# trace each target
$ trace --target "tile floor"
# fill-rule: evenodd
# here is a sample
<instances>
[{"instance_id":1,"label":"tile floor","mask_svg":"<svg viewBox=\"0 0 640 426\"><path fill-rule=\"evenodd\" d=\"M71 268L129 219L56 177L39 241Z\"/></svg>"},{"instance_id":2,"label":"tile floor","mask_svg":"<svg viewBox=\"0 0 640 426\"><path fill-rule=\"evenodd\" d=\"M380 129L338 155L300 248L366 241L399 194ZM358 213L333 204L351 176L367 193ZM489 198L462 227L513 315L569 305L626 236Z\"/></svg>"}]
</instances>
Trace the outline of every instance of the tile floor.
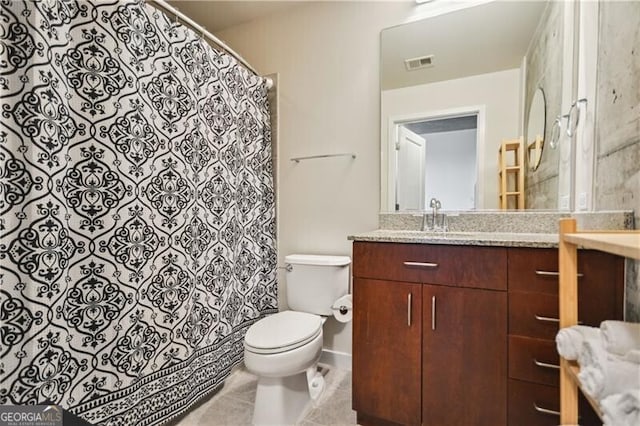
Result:
<instances>
[{"instance_id":1,"label":"tile floor","mask_svg":"<svg viewBox=\"0 0 640 426\"><path fill-rule=\"evenodd\" d=\"M238 368L226 381L222 389L208 397L186 414L171 423L172 426L246 426L251 425L257 378L246 370ZM327 366L322 365L322 371L325 375L326 387L323 394L315 405L311 406L299 426L349 426L356 425L356 414L351 408L351 372Z\"/></svg>"}]
</instances>

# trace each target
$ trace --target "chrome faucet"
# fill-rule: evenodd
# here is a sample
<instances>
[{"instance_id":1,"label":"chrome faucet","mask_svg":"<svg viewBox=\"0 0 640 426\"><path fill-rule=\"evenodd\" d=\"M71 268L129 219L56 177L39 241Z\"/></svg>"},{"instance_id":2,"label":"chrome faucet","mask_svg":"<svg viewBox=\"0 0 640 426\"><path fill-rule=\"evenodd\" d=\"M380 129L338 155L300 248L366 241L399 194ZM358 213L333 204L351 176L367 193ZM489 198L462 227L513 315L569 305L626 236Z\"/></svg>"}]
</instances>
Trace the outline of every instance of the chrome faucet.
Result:
<instances>
[{"instance_id":1,"label":"chrome faucet","mask_svg":"<svg viewBox=\"0 0 640 426\"><path fill-rule=\"evenodd\" d=\"M432 228L435 229L436 227L436 220L438 212L438 211L441 207L441 202L435 198L430 199L430 206L432 209Z\"/></svg>"},{"instance_id":2,"label":"chrome faucet","mask_svg":"<svg viewBox=\"0 0 640 426\"><path fill-rule=\"evenodd\" d=\"M431 215L431 220L429 224L427 212L423 216L423 225L422 227L423 231L446 231L446 222L444 216L443 216L440 224L438 224L439 211L442 206L441 202L435 198L431 198L429 206L432 210Z\"/></svg>"}]
</instances>

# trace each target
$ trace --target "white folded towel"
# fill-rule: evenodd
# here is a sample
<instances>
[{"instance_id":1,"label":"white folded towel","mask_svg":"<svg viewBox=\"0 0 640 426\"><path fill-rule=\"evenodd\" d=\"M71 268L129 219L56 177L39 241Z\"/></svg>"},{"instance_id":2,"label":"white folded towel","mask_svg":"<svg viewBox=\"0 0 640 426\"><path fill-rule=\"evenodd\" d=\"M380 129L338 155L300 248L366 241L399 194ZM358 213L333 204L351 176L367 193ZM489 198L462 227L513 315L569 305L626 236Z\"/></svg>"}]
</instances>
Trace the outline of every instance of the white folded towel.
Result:
<instances>
[{"instance_id":1,"label":"white folded towel","mask_svg":"<svg viewBox=\"0 0 640 426\"><path fill-rule=\"evenodd\" d=\"M604 379L603 371L601 369L593 367L580 368L578 376L583 391L590 396L596 399L600 397L599 393L601 390Z\"/></svg>"},{"instance_id":2,"label":"white folded towel","mask_svg":"<svg viewBox=\"0 0 640 426\"><path fill-rule=\"evenodd\" d=\"M599 338L590 338L584 340L581 351L578 356L578 362L580 365L580 371L578 376L584 391L595 399L599 400L608 396L625 390L631 388L640 388L640 364L627 360L622 357L609 353L604 348L603 340Z\"/></svg>"},{"instance_id":3,"label":"white folded towel","mask_svg":"<svg viewBox=\"0 0 640 426\"><path fill-rule=\"evenodd\" d=\"M601 368L607 356L607 352L604 348L602 341L599 335L597 337L584 339L580 351L578 355L577 360L582 370L583 369L589 367Z\"/></svg>"},{"instance_id":4,"label":"white folded towel","mask_svg":"<svg viewBox=\"0 0 640 426\"><path fill-rule=\"evenodd\" d=\"M639 364L640 364L640 350L632 350L628 352L627 353L624 358L627 361L633 362Z\"/></svg>"},{"instance_id":5,"label":"white folded towel","mask_svg":"<svg viewBox=\"0 0 640 426\"><path fill-rule=\"evenodd\" d=\"M564 358L570 360L577 360L585 339L594 339L599 337L600 333L600 328L580 325L574 325L574 326L562 328L558 332L555 339L558 353Z\"/></svg>"},{"instance_id":6,"label":"white folded towel","mask_svg":"<svg viewBox=\"0 0 640 426\"><path fill-rule=\"evenodd\" d=\"M604 426L635 426L640 425L640 389L631 389L621 393L612 395L602 400L600 404L603 415Z\"/></svg>"},{"instance_id":7,"label":"white folded towel","mask_svg":"<svg viewBox=\"0 0 640 426\"><path fill-rule=\"evenodd\" d=\"M580 369L579 378L584 392L598 400L623 391L629 389L636 388L640 389L640 364L627 361L610 355L600 360L599 366L595 363Z\"/></svg>"},{"instance_id":8,"label":"white folded towel","mask_svg":"<svg viewBox=\"0 0 640 426\"><path fill-rule=\"evenodd\" d=\"M628 352L632 350L640 350L640 323L634 323L619 321L607 320L609 321L603 321L600 326L605 349L611 353L623 356Z\"/></svg>"}]
</instances>

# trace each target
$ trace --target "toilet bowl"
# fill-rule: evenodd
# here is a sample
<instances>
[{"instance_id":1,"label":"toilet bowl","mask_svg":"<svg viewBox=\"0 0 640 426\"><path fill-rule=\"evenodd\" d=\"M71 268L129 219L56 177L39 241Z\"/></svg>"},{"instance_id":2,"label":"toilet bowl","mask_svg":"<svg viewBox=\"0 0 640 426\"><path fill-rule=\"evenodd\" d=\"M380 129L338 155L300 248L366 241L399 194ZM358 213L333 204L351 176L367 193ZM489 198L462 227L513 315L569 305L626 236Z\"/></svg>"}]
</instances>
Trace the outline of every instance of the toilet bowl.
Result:
<instances>
[{"instance_id":1,"label":"toilet bowl","mask_svg":"<svg viewBox=\"0 0 640 426\"><path fill-rule=\"evenodd\" d=\"M322 348L322 329L323 319L317 315L292 311L283 311L260 320L249 329L244 339L245 357L245 367L258 376L271 377L287 376L306 371L310 366L318 361Z\"/></svg>"},{"instance_id":2,"label":"toilet bowl","mask_svg":"<svg viewBox=\"0 0 640 426\"><path fill-rule=\"evenodd\" d=\"M283 311L258 321L248 330L244 344L244 360L247 370L259 376L253 420L253 425L293 425L299 420L308 404L313 391L310 386L324 386L318 380L310 381L309 373L315 371L322 350L323 336L322 330L323 318L314 314L290 311Z\"/></svg>"},{"instance_id":3,"label":"toilet bowl","mask_svg":"<svg viewBox=\"0 0 640 426\"><path fill-rule=\"evenodd\" d=\"M247 331L244 342L244 362L247 370L258 376L258 380L253 419L253 424L259 426L275 426L294 425L300 420L312 400L319 398L324 387L324 378L317 371L317 364L322 351L323 337L322 327L328 315L332 315L332 303L348 291L350 257L343 256L290 255L285 257L287 267L287 299L290 310L277 313L257 321Z\"/></svg>"}]
</instances>

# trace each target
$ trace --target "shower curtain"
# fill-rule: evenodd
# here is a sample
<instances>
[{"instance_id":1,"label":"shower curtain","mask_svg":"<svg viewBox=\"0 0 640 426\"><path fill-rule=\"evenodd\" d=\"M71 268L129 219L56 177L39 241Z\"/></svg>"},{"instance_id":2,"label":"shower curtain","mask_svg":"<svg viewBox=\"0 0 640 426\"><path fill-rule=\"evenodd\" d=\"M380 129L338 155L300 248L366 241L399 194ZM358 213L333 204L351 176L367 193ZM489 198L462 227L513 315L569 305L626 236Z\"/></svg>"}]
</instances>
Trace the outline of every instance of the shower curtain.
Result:
<instances>
[{"instance_id":1,"label":"shower curtain","mask_svg":"<svg viewBox=\"0 0 640 426\"><path fill-rule=\"evenodd\" d=\"M204 394L219 386L243 356L243 336L249 325L277 308L274 192L272 177L269 117L265 79L253 75L227 54L216 51L197 34L143 2L67 0L21 1L0 0L0 88L1 92L0 157L0 404L57 403L93 424L149 425L161 423L183 412Z\"/></svg>"}]
</instances>

